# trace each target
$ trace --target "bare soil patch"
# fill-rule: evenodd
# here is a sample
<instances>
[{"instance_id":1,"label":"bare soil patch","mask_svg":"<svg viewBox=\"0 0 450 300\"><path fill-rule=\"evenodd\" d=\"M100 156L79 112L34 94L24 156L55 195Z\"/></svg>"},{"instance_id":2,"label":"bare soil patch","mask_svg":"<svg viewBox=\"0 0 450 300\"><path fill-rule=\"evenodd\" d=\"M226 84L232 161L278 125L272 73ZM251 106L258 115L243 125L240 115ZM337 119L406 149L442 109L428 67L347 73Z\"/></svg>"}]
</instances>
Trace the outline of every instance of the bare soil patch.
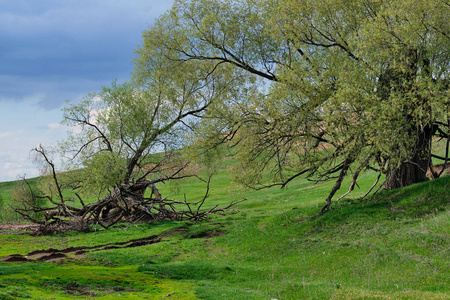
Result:
<instances>
[{"instance_id":1,"label":"bare soil patch","mask_svg":"<svg viewBox=\"0 0 450 300\"><path fill-rule=\"evenodd\" d=\"M25 255L18 254L14 254L4 257L0 257L0 261L9 262L53 262L68 259L81 259L86 256L86 253L105 250L116 249L139 247L147 245L161 242L163 238L170 237L181 234L184 235L188 232L186 228L177 228L160 235L161 236L155 235L138 239L133 239L128 241L111 243L93 246L87 246L69 247L61 249L51 248L32 251ZM208 230L210 231L203 231L190 236L189 238L202 238L206 239L224 235L225 231ZM31 224L1 224L5 230L21 230L23 229L30 230L35 227Z\"/></svg>"},{"instance_id":2,"label":"bare soil patch","mask_svg":"<svg viewBox=\"0 0 450 300\"><path fill-rule=\"evenodd\" d=\"M80 283L76 281L72 281L70 282L49 282L43 285L51 288L63 291L66 294L72 296L81 296L84 300L86 296L90 298L89 299L98 297L100 293L112 294L118 292L133 292L136 290L128 287L126 288L121 286L107 285L105 286L97 284L92 285L90 284L86 284Z\"/></svg>"},{"instance_id":3,"label":"bare soil patch","mask_svg":"<svg viewBox=\"0 0 450 300\"><path fill-rule=\"evenodd\" d=\"M224 235L225 233L224 231L208 230L210 231L206 231L191 235L189 238L193 239L198 238L203 239L207 239Z\"/></svg>"},{"instance_id":4,"label":"bare soil patch","mask_svg":"<svg viewBox=\"0 0 450 300\"><path fill-rule=\"evenodd\" d=\"M63 260L71 257L81 257L88 252L115 249L138 247L161 242L161 237L154 235L152 236L123 242L109 243L101 245L93 246L67 247L69 248L60 249L48 248L50 249L32 251L26 255L14 254L1 258L5 262L49 262Z\"/></svg>"}]
</instances>

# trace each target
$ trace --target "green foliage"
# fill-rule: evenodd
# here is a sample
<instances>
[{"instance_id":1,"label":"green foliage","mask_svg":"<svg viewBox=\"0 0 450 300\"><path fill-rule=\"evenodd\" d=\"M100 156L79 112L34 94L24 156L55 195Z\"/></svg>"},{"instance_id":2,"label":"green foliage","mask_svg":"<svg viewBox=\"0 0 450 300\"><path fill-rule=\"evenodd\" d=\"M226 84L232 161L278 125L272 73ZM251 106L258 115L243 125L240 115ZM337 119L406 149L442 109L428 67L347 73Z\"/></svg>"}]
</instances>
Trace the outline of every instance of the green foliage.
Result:
<instances>
[{"instance_id":1,"label":"green foliage","mask_svg":"<svg viewBox=\"0 0 450 300\"><path fill-rule=\"evenodd\" d=\"M14 211L14 207L16 207L23 201L23 197L16 197L16 195L20 194L19 191L26 194L26 191L24 191L25 186L19 181L12 181L8 182L4 182L0 183L0 223L9 222L20 222L24 219ZM37 179L32 179L28 181L28 182L32 188L35 188L36 186ZM38 201L39 205L44 205L43 201Z\"/></svg>"},{"instance_id":2,"label":"green foliage","mask_svg":"<svg viewBox=\"0 0 450 300\"><path fill-rule=\"evenodd\" d=\"M104 188L119 186L124 182L125 176L125 163L123 158L114 153L105 151L106 152L101 152L85 163L85 167L82 172L83 180L84 183L83 188L85 192L93 192L98 193L100 188L100 194Z\"/></svg>"},{"instance_id":3,"label":"green foliage","mask_svg":"<svg viewBox=\"0 0 450 300\"><path fill-rule=\"evenodd\" d=\"M44 216L43 217L44 211L41 211L42 207L43 209L47 203L47 199L36 196L30 189L30 185L25 182L18 182L16 187L11 196L11 208L10 214L15 217L15 221L21 219L23 220L24 218L14 211L18 209L25 211L28 211L28 219L32 221L37 220L43 220Z\"/></svg>"},{"instance_id":4,"label":"green foliage","mask_svg":"<svg viewBox=\"0 0 450 300\"><path fill-rule=\"evenodd\" d=\"M6 204L8 202L3 199L1 200L2 204L0 206L1 211L0 212L0 223L13 222L20 222L24 220L14 211L15 210L11 206Z\"/></svg>"},{"instance_id":5,"label":"green foliage","mask_svg":"<svg viewBox=\"0 0 450 300\"><path fill-rule=\"evenodd\" d=\"M165 60L165 50L161 49L162 45L147 40L139 51L141 56L136 62L133 81L120 84L114 82L109 86L103 88L101 92L89 94L80 103L68 103L64 109L64 123L73 127L68 139L60 144L59 152L70 159L64 160L66 171L72 171L62 180L60 184L102 197L104 191L112 190L116 186L129 183L152 169L151 176L169 179L172 174L164 174L183 168L187 161L181 161L175 151L182 148L189 143L188 138L207 108L220 105L222 97L225 93L230 93L231 86L237 84L224 66L219 72L206 75L215 66L210 63L180 63Z\"/></svg>"},{"instance_id":6,"label":"green foliage","mask_svg":"<svg viewBox=\"0 0 450 300\"><path fill-rule=\"evenodd\" d=\"M330 0L324 2L287 0L277 2L245 0L235 2L191 0L176 2L173 8L145 33L143 45L138 51L136 76L141 80L146 78L143 66L152 61L150 53L164 52L164 65L196 63L206 76L225 72L239 82L239 86L232 85L219 101L208 108L207 119L200 125L192 143L205 158L205 152L218 144L230 142L240 162L233 171L237 181L251 187L269 186L273 184L285 185L304 173L314 180L337 179L336 188L340 186L344 177L351 173L355 182L363 171L374 168L388 177L386 187L392 188L423 180L430 155L430 146L433 133L448 139L448 63L449 56L448 21L449 6L444 3L422 0L395 1L386 5L378 1L363 2Z\"/></svg>"}]
</instances>

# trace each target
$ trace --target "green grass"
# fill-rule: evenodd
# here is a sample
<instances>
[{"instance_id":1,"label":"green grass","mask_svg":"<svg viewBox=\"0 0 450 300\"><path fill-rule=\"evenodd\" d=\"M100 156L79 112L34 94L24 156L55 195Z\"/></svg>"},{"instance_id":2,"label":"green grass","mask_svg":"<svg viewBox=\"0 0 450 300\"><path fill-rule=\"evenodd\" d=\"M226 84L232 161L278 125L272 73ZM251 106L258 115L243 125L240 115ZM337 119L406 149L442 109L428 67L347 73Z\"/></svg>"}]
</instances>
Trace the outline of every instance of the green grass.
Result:
<instances>
[{"instance_id":1,"label":"green grass","mask_svg":"<svg viewBox=\"0 0 450 300\"><path fill-rule=\"evenodd\" d=\"M13 201L15 192L19 186L25 183L21 180L17 181L13 181L5 182L0 183L0 222L22 222L23 218L19 215L15 213L12 207L14 205ZM38 183L38 178L27 179L28 184L33 188L37 188L36 187Z\"/></svg>"},{"instance_id":2,"label":"green grass","mask_svg":"<svg viewBox=\"0 0 450 300\"><path fill-rule=\"evenodd\" d=\"M300 179L284 190L275 188L259 191L244 190L231 184L228 174L222 169L213 179L211 195L204 206L225 205L236 199L249 198L238 206L235 214L214 217L211 221L198 224L186 222L170 222L117 226L111 230L86 233L68 233L56 236L36 237L12 235L0 235L0 257L15 254L26 254L33 250L87 245L92 246L141 238L156 235L162 236L162 242L140 247L91 251L83 258L71 257L67 260L54 263L0 263L0 299L74 299L94 297L100 299L124 298L173 299L450 299L450 265L449 261L450 237L450 176L393 191L385 192L363 199L359 199L375 180L375 174L367 173L361 178L359 190L355 190L351 198L334 203L331 210L322 216L317 215L333 183L316 184ZM162 194L176 198L195 202L203 197L204 184L190 179L177 186L168 184L159 186ZM349 184L346 180L338 196L345 192Z\"/></svg>"},{"instance_id":3,"label":"green grass","mask_svg":"<svg viewBox=\"0 0 450 300\"><path fill-rule=\"evenodd\" d=\"M189 283L179 281L155 279L155 278L136 271L135 267L120 267L114 268L98 266L70 265L58 265L46 263L28 263L17 266L0 266L0 272L2 276L2 282L0 286L0 299L83 299L87 298L106 299L122 298L127 299L160 299L170 294L176 295L177 299L196 299Z\"/></svg>"}]
</instances>

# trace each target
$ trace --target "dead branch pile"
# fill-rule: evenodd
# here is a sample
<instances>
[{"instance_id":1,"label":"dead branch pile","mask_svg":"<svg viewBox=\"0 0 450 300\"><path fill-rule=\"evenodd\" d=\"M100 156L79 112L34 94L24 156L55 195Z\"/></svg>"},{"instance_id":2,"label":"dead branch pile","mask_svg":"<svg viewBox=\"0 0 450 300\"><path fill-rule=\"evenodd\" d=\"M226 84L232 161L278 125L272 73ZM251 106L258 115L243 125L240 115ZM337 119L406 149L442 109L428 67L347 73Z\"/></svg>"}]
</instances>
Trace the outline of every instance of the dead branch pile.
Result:
<instances>
[{"instance_id":1,"label":"dead branch pile","mask_svg":"<svg viewBox=\"0 0 450 300\"><path fill-rule=\"evenodd\" d=\"M154 183L160 180L143 180L130 184L123 184L120 188L116 188L106 197L90 204L84 204L82 198L78 197L81 207L70 206L67 201L55 202L51 197L45 196L53 206L38 207L32 199L24 205L15 208L16 212L25 218L41 225L36 234L51 234L69 231L87 231L97 224L105 230L119 222L157 222L165 220L178 221L186 220L196 222L208 220L213 214L235 213L230 208L246 199L232 202L226 207L215 206L208 209L202 209L204 202L208 196L210 179L207 183L207 191L203 199L195 203L163 198ZM144 193L147 189L151 191L150 196L146 197ZM38 215L44 215L44 220L37 219ZM33 197L42 197L34 194Z\"/></svg>"},{"instance_id":2,"label":"dead branch pile","mask_svg":"<svg viewBox=\"0 0 450 300\"><path fill-rule=\"evenodd\" d=\"M57 176L55 166L42 147L34 150L41 155L50 170L50 176L54 189L45 195L35 192L27 180L23 177L23 184L14 208L15 212L24 218L40 225L37 234L51 234L69 231L88 231L99 226L106 229L119 222L157 222L165 220L178 221L186 220L196 222L207 220L214 214L234 213L231 207L247 199L232 202L226 207L215 206L208 209L202 209L210 190L210 182L214 172L205 180L195 175L181 174L189 167L189 162L182 163L172 168L165 167L169 173L148 181L147 176L154 174L164 165L163 160L140 173L141 169L136 170L140 177L136 180L128 180L117 186L106 196L93 203L85 203L82 198L77 192L77 183L73 186L69 185L76 198L65 197L63 192L64 188ZM182 201L164 198L154 184L177 180L194 177L206 183L206 191L204 196L200 201L193 203L186 200ZM78 205L73 204L77 201Z\"/></svg>"}]
</instances>

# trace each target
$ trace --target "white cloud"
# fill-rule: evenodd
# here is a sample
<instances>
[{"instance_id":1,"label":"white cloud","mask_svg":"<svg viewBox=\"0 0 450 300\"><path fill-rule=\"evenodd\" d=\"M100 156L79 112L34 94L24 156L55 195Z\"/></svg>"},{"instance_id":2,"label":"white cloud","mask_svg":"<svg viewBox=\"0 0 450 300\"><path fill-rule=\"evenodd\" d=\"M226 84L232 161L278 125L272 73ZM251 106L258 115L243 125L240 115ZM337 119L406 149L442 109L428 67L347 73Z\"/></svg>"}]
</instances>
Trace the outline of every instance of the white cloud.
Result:
<instances>
[{"instance_id":1,"label":"white cloud","mask_svg":"<svg viewBox=\"0 0 450 300\"><path fill-rule=\"evenodd\" d=\"M71 126L69 130L70 134L74 135L78 135L82 133L82 128L83 130L82 126L78 125L74 125L76 126Z\"/></svg>"},{"instance_id":2,"label":"white cloud","mask_svg":"<svg viewBox=\"0 0 450 300\"><path fill-rule=\"evenodd\" d=\"M35 101L11 102L0 102L0 142L1 146L0 161L0 181L7 181L16 180L17 176L26 174L27 177L39 175L38 168L33 165L30 153L33 148L40 144L47 146L56 144L58 140L65 138L66 134L66 128L58 123L61 119L63 113L59 110L47 110L41 109Z\"/></svg>"},{"instance_id":3,"label":"white cloud","mask_svg":"<svg viewBox=\"0 0 450 300\"><path fill-rule=\"evenodd\" d=\"M95 96L92 98L92 102L94 103L98 103L104 100L99 96Z\"/></svg>"},{"instance_id":4,"label":"white cloud","mask_svg":"<svg viewBox=\"0 0 450 300\"><path fill-rule=\"evenodd\" d=\"M16 180L24 176L28 178L39 176L39 170L33 166L28 164L24 161L25 162L21 164L19 163L5 163L2 169L3 169L2 176L0 176L0 178L4 180L5 181L9 181Z\"/></svg>"},{"instance_id":5,"label":"white cloud","mask_svg":"<svg viewBox=\"0 0 450 300\"><path fill-rule=\"evenodd\" d=\"M11 136L13 133L14 132L2 132L4 133L0 133L0 138L3 138Z\"/></svg>"},{"instance_id":6,"label":"white cloud","mask_svg":"<svg viewBox=\"0 0 450 300\"><path fill-rule=\"evenodd\" d=\"M51 123L46 126L50 129L57 129L61 127L61 124L59 123Z\"/></svg>"},{"instance_id":7,"label":"white cloud","mask_svg":"<svg viewBox=\"0 0 450 300\"><path fill-rule=\"evenodd\" d=\"M32 168L15 168L17 169L12 170L7 173L10 178L9 180L16 180L21 178L22 177L31 178L39 176L39 172L38 169Z\"/></svg>"},{"instance_id":8,"label":"white cloud","mask_svg":"<svg viewBox=\"0 0 450 300\"><path fill-rule=\"evenodd\" d=\"M18 167L21 167L21 165L14 163L6 163L4 166L5 169L14 169Z\"/></svg>"},{"instance_id":9,"label":"white cloud","mask_svg":"<svg viewBox=\"0 0 450 300\"><path fill-rule=\"evenodd\" d=\"M8 131L0 133L0 138L10 138L17 139L17 138L19 135L24 133L24 131L23 129L19 129L19 130L12 131Z\"/></svg>"}]
</instances>

